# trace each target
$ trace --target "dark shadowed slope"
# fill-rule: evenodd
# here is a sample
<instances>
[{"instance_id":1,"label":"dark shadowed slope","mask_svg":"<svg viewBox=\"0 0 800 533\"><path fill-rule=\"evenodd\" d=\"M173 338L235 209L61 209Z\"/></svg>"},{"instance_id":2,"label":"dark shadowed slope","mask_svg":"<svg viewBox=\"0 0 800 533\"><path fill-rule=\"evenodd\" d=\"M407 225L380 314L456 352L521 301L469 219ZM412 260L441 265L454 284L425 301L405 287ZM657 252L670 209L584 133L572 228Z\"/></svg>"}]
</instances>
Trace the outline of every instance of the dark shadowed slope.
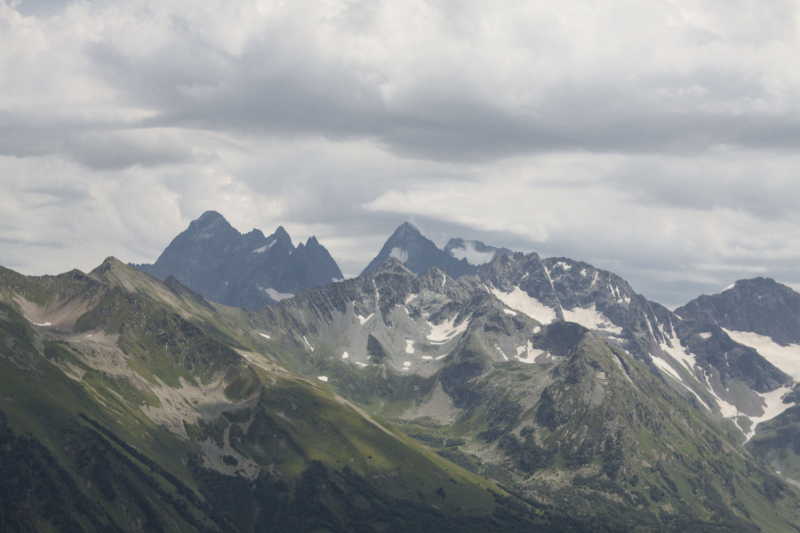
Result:
<instances>
[{"instance_id":1,"label":"dark shadowed slope","mask_svg":"<svg viewBox=\"0 0 800 533\"><path fill-rule=\"evenodd\" d=\"M190 224L189 228L174 239L154 264L130 265L163 280L171 275L187 287L213 301L234 306L241 306L257 309L318 285L325 285L343 277L339 268L326 249L313 237L295 247L288 233L281 226L268 238L257 228L243 235L235 229L218 212L208 211Z\"/></svg>"}]
</instances>

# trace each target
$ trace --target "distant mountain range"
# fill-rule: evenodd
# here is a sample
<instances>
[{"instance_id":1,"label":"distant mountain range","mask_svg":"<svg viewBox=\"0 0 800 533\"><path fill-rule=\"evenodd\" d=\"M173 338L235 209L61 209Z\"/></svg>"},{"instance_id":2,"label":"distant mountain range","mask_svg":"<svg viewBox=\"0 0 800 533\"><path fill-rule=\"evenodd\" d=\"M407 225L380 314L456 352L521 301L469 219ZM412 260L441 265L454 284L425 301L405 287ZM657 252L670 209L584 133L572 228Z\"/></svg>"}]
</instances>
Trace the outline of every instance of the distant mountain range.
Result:
<instances>
[{"instance_id":1,"label":"distant mountain range","mask_svg":"<svg viewBox=\"0 0 800 533\"><path fill-rule=\"evenodd\" d=\"M282 226L267 238L258 228L243 235L230 225L222 215L214 211L208 211L191 223L187 229L176 237L153 264L129 264L134 268L144 271L162 280L172 276L182 284L212 301L228 305L257 309L265 305L272 305L299 292L341 280L344 276L329 252L313 236L295 248L289 235ZM480 266L499 254L513 254L511 250L489 246L475 240L451 239L443 251L421 234L411 223L406 222L399 227L363 272L373 271L390 256L398 258L413 272L419 275L434 267L441 269L453 278L476 273Z\"/></svg>"},{"instance_id":2,"label":"distant mountain range","mask_svg":"<svg viewBox=\"0 0 800 533\"><path fill-rule=\"evenodd\" d=\"M362 273L373 272L390 257L398 258L409 270L418 275L422 275L431 268L438 268L454 279L466 274L475 274L481 265L489 262L498 254L511 255L512 251L505 248L497 248L486 245L478 241L468 241L458 238L451 239L443 250L438 248L432 241L423 236L415 226L407 222L400 226L388 239L378 254L368 265Z\"/></svg>"},{"instance_id":3,"label":"distant mountain range","mask_svg":"<svg viewBox=\"0 0 800 533\"><path fill-rule=\"evenodd\" d=\"M315 238L295 248L283 228L266 238L258 229L243 236L216 213L209 211L174 240L155 264L129 267L111 257L89 274L74 271L57 276L25 276L0 268L0 530L143 531L548 531L797 532L800 518L800 294L768 278L741 280L717 294L701 296L673 311L636 293L622 277L571 258L544 258L453 238L442 251L408 222L399 227L361 276L333 283L335 263ZM212 302L200 292L253 303L237 308Z\"/></svg>"},{"instance_id":4,"label":"distant mountain range","mask_svg":"<svg viewBox=\"0 0 800 533\"><path fill-rule=\"evenodd\" d=\"M164 281L171 275L185 286L211 300L228 305L255 309L272 304L318 285L324 285L343 278L341 271L326 249L313 237L295 247L288 233L281 226L268 238L257 228L243 235L231 226L223 216L214 211L208 211L190 224L188 228L174 239L154 264L130 264Z\"/></svg>"}]
</instances>

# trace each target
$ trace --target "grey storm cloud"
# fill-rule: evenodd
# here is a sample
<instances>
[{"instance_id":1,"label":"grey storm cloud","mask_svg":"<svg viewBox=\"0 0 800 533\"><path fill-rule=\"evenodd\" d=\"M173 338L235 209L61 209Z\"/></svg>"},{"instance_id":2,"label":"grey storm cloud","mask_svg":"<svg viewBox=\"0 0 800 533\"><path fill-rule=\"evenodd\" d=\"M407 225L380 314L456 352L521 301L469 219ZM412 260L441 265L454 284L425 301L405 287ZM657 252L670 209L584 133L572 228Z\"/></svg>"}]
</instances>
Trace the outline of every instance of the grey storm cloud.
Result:
<instances>
[{"instance_id":1,"label":"grey storm cloud","mask_svg":"<svg viewBox=\"0 0 800 533\"><path fill-rule=\"evenodd\" d=\"M299 56L287 61L278 42L258 42L237 57L224 57L199 45L200 53L184 47L168 48L142 62L134 63L122 53L103 44L92 45L90 55L107 80L145 105L152 106L157 113L141 122L142 127L184 127L287 136L317 134L334 139L371 137L401 155L449 160L489 159L536 152L577 149L631 153L679 152L698 153L720 145L793 151L800 142L800 113L796 110L779 113L754 104L772 99L763 80L749 70L735 71L702 66L690 73L663 73L638 77L635 83L610 81L601 73L589 79L573 80L567 70L561 78L543 88L535 103L525 101L511 108L487 95L474 95L468 84L478 80L462 80L461 86L440 90L448 81L436 76L403 95L402 102L387 101L373 78L345 65L326 63L311 50L289 51Z\"/></svg>"},{"instance_id":2,"label":"grey storm cloud","mask_svg":"<svg viewBox=\"0 0 800 533\"><path fill-rule=\"evenodd\" d=\"M92 267L112 252L131 262L152 261L172 237L206 209L220 210L241 231L286 226L296 241L315 233L349 274L359 273L397 224L411 218L441 246L450 237L479 238L493 245L589 261L629 279L640 292L673 306L742 277L770 275L799 288L800 203L800 73L795 65L800 49L797 2L786 0L757 5L744 1L570 1L554 3L315 0L241 2L115 1L0 0L0 226L0 263L32 273Z\"/></svg>"}]
</instances>

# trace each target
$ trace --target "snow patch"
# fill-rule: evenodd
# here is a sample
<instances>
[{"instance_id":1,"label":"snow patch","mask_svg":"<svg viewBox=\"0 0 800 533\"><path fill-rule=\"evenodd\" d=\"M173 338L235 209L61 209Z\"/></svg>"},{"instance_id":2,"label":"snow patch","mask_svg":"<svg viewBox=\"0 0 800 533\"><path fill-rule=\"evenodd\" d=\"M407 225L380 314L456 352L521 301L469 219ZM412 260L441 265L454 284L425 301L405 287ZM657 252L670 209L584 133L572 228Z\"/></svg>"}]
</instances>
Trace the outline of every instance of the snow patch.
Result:
<instances>
[{"instance_id":1,"label":"snow patch","mask_svg":"<svg viewBox=\"0 0 800 533\"><path fill-rule=\"evenodd\" d=\"M425 360L429 360L434 359L430 356L422 356L421 359Z\"/></svg>"},{"instance_id":2,"label":"snow patch","mask_svg":"<svg viewBox=\"0 0 800 533\"><path fill-rule=\"evenodd\" d=\"M530 364L535 362L535 358L544 353L544 351L539 349L534 349L529 339L526 345L517 348L517 353L516 358L521 362ZM525 354L525 358L521 357L524 352Z\"/></svg>"},{"instance_id":3,"label":"snow patch","mask_svg":"<svg viewBox=\"0 0 800 533\"><path fill-rule=\"evenodd\" d=\"M733 419L737 418L741 414L736 406L720 398L714 391L710 383L706 374L704 373L706 384L708 391L714 398L719 406L721 415L726 418Z\"/></svg>"},{"instance_id":4,"label":"snow patch","mask_svg":"<svg viewBox=\"0 0 800 533\"><path fill-rule=\"evenodd\" d=\"M515 311L508 309L503 309L503 312L512 316L516 316L517 313Z\"/></svg>"},{"instance_id":5,"label":"snow patch","mask_svg":"<svg viewBox=\"0 0 800 533\"><path fill-rule=\"evenodd\" d=\"M262 333L259 333L261 336L267 339L270 339L270 336L266 334Z\"/></svg>"},{"instance_id":6,"label":"snow patch","mask_svg":"<svg viewBox=\"0 0 800 533\"><path fill-rule=\"evenodd\" d=\"M661 370L677 381L683 382L682 378L678 374L667 362L660 358L656 357L652 357L654 364Z\"/></svg>"},{"instance_id":7,"label":"snow patch","mask_svg":"<svg viewBox=\"0 0 800 533\"><path fill-rule=\"evenodd\" d=\"M321 381L326 382L328 381L328 377L326 376L318 376L318 379Z\"/></svg>"},{"instance_id":8,"label":"snow patch","mask_svg":"<svg viewBox=\"0 0 800 533\"><path fill-rule=\"evenodd\" d=\"M499 346L495 346L497 350L502 356L504 360L504 361L508 361L508 357L505 354L500 348Z\"/></svg>"},{"instance_id":9,"label":"snow patch","mask_svg":"<svg viewBox=\"0 0 800 533\"><path fill-rule=\"evenodd\" d=\"M534 335L535 334L540 332L541 331L541 327L539 326L535 326L533 330Z\"/></svg>"},{"instance_id":10,"label":"snow patch","mask_svg":"<svg viewBox=\"0 0 800 533\"><path fill-rule=\"evenodd\" d=\"M456 315L448 321L445 321L438 325L435 325L426 321L427 325L431 328L431 332L427 336L428 340L435 343L441 343L449 341L456 337L458 335L466 331L471 315L463 320L459 326L455 326Z\"/></svg>"},{"instance_id":11,"label":"snow patch","mask_svg":"<svg viewBox=\"0 0 800 533\"><path fill-rule=\"evenodd\" d=\"M735 283L732 284L726 287L717 293L716 293L717 295L732 289L735 287Z\"/></svg>"},{"instance_id":12,"label":"snow patch","mask_svg":"<svg viewBox=\"0 0 800 533\"><path fill-rule=\"evenodd\" d=\"M336 283L343 282L344 280L344 278L331 278L332 282Z\"/></svg>"},{"instance_id":13,"label":"snow patch","mask_svg":"<svg viewBox=\"0 0 800 533\"><path fill-rule=\"evenodd\" d=\"M349 358L349 354L346 352L344 352L342 356L342 359L346 359Z\"/></svg>"},{"instance_id":14,"label":"snow patch","mask_svg":"<svg viewBox=\"0 0 800 533\"><path fill-rule=\"evenodd\" d=\"M36 323L32 322L33 325L41 327L47 327L52 325L52 323L50 322L40 323Z\"/></svg>"},{"instance_id":15,"label":"snow patch","mask_svg":"<svg viewBox=\"0 0 800 533\"><path fill-rule=\"evenodd\" d=\"M572 266L562 261L560 261L556 263L556 265L561 267L563 270L567 271L571 270Z\"/></svg>"},{"instance_id":16,"label":"snow patch","mask_svg":"<svg viewBox=\"0 0 800 533\"><path fill-rule=\"evenodd\" d=\"M361 316L357 314L356 315L361 325L363 325L368 321L374 316L374 313L371 314L366 317L366 318Z\"/></svg>"},{"instance_id":17,"label":"snow patch","mask_svg":"<svg viewBox=\"0 0 800 533\"><path fill-rule=\"evenodd\" d=\"M291 293L281 293L271 288L262 289L275 301L280 301L284 299L292 298L295 295Z\"/></svg>"},{"instance_id":18,"label":"snow patch","mask_svg":"<svg viewBox=\"0 0 800 533\"><path fill-rule=\"evenodd\" d=\"M535 298L530 296L524 291L517 286L511 293L506 293L493 288L490 292L507 306L526 315L543 324L548 324L557 318L555 309L548 307Z\"/></svg>"},{"instance_id":19,"label":"snow patch","mask_svg":"<svg viewBox=\"0 0 800 533\"><path fill-rule=\"evenodd\" d=\"M494 258L496 254L494 251L480 252L475 249L475 243L470 241L465 242L463 247L450 249L450 254L457 259L466 259L469 264L474 265L481 265L489 262Z\"/></svg>"},{"instance_id":20,"label":"snow patch","mask_svg":"<svg viewBox=\"0 0 800 533\"><path fill-rule=\"evenodd\" d=\"M415 299L417 295L415 294L410 294L406 299L404 303L406 305L408 304Z\"/></svg>"},{"instance_id":21,"label":"snow patch","mask_svg":"<svg viewBox=\"0 0 800 533\"><path fill-rule=\"evenodd\" d=\"M364 367L369 366L366 363L356 362L356 364L361 366Z\"/></svg>"},{"instance_id":22,"label":"snow patch","mask_svg":"<svg viewBox=\"0 0 800 533\"><path fill-rule=\"evenodd\" d=\"M712 333L708 332L703 332L698 334L703 339L708 339L712 337Z\"/></svg>"},{"instance_id":23,"label":"snow patch","mask_svg":"<svg viewBox=\"0 0 800 533\"><path fill-rule=\"evenodd\" d=\"M760 417L750 417L752 422L751 429L745 436L746 442L755 435L756 426L762 422L770 420L780 415L786 410L795 404L789 403L783 403L782 398L792 390L790 386L786 386L764 394L756 393L765 401L764 412Z\"/></svg>"},{"instance_id":24,"label":"snow patch","mask_svg":"<svg viewBox=\"0 0 800 533\"><path fill-rule=\"evenodd\" d=\"M414 349L413 344L414 346L414 340L407 340L406 343L406 353L411 354L413 354L415 350Z\"/></svg>"},{"instance_id":25,"label":"snow patch","mask_svg":"<svg viewBox=\"0 0 800 533\"><path fill-rule=\"evenodd\" d=\"M800 345L796 344L791 344L787 346L782 346L776 343L769 337L750 332L746 332L730 331L722 328L734 341L754 349L761 355L771 363L785 373L789 375L796 381L800 381Z\"/></svg>"},{"instance_id":26,"label":"snow patch","mask_svg":"<svg viewBox=\"0 0 800 533\"><path fill-rule=\"evenodd\" d=\"M270 249L277 241L277 239L276 239L266 245L256 249L251 252L253 253L263 253Z\"/></svg>"},{"instance_id":27,"label":"snow patch","mask_svg":"<svg viewBox=\"0 0 800 533\"><path fill-rule=\"evenodd\" d=\"M666 343L661 343L660 348L676 360L682 362L691 373L696 365L696 359L694 354L688 353L680 346L680 341L673 338L673 347L669 347Z\"/></svg>"},{"instance_id":28,"label":"snow patch","mask_svg":"<svg viewBox=\"0 0 800 533\"><path fill-rule=\"evenodd\" d=\"M666 352L677 361L681 361L692 374L696 363L695 355L681 348L679 340L673 338L673 343L675 345L671 348L664 343L659 346ZM720 398L714 391L708 377L704 372L705 381L707 392L713 396L720 409L720 413L724 418L734 419L741 415L746 416L739 412L737 407ZM660 368L664 369L669 373L664 366L668 366L666 362L660 361L658 357L653 357L654 363ZM707 403L687 385L684 383L688 391L693 393L703 404ZM678 379L682 382L684 380Z\"/></svg>"},{"instance_id":29,"label":"snow patch","mask_svg":"<svg viewBox=\"0 0 800 533\"><path fill-rule=\"evenodd\" d=\"M303 336L303 338L306 343L313 353L314 349L310 344L305 336Z\"/></svg>"},{"instance_id":30,"label":"snow patch","mask_svg":"<svg viewBox=\"0 0 800 533\"><path fill-rule=\"evenodd\" d=\"M622 328L615 325L603 314L597 310L594 301L589 308L575 308L571 310L563 310L564 318L566 321L575 322L589 329L600 329L604 331L618 335L622 333Z\"/></svg>"},{"instance_id":31,"label":"snow patch","mask_svg":"<svg viewBox=\"0 0 800 533\"><path fill-rule=\"evenodd\" d=\"M397 247L392 249L390 253L390 257L394 257L404 263L408 260L408 252L405 250Z\"/></svg>"},{"instance_id":32,"label":"snow patch","mask_svg":"<svg viewBox=\"0 0 800 533\"><path fill-rule=\"evenodd\" d=\"M411 362L407 361L406 361L402 364L406 367L410 367L411 366Z\"/></svg>"}]
</instances>

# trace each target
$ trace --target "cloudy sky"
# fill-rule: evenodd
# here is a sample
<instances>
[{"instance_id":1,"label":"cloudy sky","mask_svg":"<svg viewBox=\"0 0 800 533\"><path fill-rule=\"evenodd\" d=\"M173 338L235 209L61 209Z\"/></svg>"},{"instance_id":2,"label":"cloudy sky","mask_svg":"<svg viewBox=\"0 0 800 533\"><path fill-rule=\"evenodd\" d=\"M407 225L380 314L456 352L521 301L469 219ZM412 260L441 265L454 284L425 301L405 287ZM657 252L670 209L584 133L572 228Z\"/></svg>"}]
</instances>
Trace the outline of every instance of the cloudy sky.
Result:
<instances>
[{"instance_id":1,"label":"cloudy sky","mask_svg":"<svg viewBox=\"0 0 800 533\"><path fill-rule=\"evenodd\" d=\"M27 274L59 273L76 267L88 272L110 254L131 262L151 262L188 223L210 208L219 211L241 232L258 227L268 234L282 224L297 242L315 234L349 276L358 275L398 224L409 219L441 247L449 237L473 238L521 251L579 259L620 274L647 297L673 307L745 277L770 276L800 291L800 4L795 0L566 0L561 2L462 0L123 1L0 0L0 264Z\"/></svg>"}]
</instances>

